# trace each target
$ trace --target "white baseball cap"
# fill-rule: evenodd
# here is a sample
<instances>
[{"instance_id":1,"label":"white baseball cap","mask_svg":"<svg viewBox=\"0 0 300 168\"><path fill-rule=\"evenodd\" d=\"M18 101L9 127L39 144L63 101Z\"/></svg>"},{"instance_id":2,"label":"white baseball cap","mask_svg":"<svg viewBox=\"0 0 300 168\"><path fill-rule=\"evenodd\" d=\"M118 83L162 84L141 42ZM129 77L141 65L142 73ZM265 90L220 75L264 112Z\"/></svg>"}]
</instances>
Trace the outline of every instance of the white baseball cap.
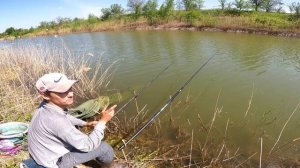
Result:
<instances>
[{"instance_id":1,"label":"white baseball cap","mask_svg":"<svg viewBox=\"0 0 300 168\"><path fill-rule=\"evenodd\" d=\"M68 79L66 75L59 73L48 73L50 74L46 74L39 78L36 83L36 87L39 92L44 93L47 91L57 92L59 93L63 93L69 90L78 80L72 80Z\"/></svg>"}]
</instances>

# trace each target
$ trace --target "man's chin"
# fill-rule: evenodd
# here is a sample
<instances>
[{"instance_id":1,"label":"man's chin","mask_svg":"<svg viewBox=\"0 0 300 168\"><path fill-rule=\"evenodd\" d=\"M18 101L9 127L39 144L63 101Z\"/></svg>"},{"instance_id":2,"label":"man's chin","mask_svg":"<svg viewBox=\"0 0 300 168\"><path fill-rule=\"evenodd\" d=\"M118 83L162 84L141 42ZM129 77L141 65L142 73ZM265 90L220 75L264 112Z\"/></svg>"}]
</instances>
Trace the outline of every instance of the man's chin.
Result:
<instances>
[{"instance_id":1,"label":"man's chin","mask_svg":"<svg viewBox=\"0 0 300 168\"><path fill-rule=\"evenodd\" d=\"M68 106L69 106L73 104L73 101L70 101L65 104Z\"/></svg>"}]
</instances>

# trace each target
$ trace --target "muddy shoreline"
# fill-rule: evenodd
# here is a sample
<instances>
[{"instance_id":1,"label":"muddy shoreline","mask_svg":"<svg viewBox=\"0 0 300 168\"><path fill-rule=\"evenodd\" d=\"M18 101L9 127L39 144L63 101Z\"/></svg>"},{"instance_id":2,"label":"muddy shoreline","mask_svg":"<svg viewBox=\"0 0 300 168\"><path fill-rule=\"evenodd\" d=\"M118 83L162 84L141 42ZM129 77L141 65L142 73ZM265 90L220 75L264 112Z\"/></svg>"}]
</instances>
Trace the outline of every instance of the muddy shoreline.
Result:
<instances>
[{"instance_id":1,"label":"muddy shoreline","mask_svg":"<svg viewBox=\"0 0 300 168\"><path fill-rule=\"evenodd\" d=\"M134 28L134 27L131 29L142 30L179 30L196 31L200 31L219 32L240 33L250 34L267 35L275 36L288 37L293 37L300 38L300 32L296 32L288 30L269 30L265 29L247 28L237 28L223 27L219 27L199 26L191 26L184 24L180 24L182 25L177 25L175 26L171 25L167 25L147 26L138 26Z\"/></svg>"},{"instance_id":2,"label":"muddy shoreline","mask_svg":"<svg viewBox=\"0 0 300 168\"><path fill-rule=\"evenodd\" d=\"M96 29L79 30L63 29L45 31L27 35L17 38L32 38L42 36L59 35L63 35L81 33L103 32L108 31L128 31L135 30L139 31L150 30L148 31L155 30L171 30L194 31L198 31L217 32L240 33L248 34L265 35L284 37L293 38L300 38L300 31L298 32L290 30L274 30L263 28L264 29L258 28L243 28L221 27L199 26L192 26L185 23L180 23L175 23L162 24L154 25L150 25L146 23L133 23L124 25L124 24L109 26L100 27ZM14 37L5 37L0 40L12 40L17 39Z\"/></svg>"}]
</instances>

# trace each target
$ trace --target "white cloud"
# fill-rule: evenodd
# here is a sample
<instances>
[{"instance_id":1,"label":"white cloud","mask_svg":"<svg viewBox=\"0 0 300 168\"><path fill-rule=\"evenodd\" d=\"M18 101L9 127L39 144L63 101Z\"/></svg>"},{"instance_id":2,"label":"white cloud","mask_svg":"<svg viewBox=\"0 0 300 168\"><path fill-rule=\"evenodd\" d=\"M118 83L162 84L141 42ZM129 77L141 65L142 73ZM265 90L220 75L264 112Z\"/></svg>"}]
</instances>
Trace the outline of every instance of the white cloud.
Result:
<instances>
[{"instance_id":1,"label":"white cloud","mask_svg":"<svg viewBox=\"0 0 300 168\"><path fill-rule=\"evenodd\" d=\"M96 6L84 4L84 5L79 6L81 12L84 18L85 17L86 17L90 14L95 14L93 15L99 16L101 13L101 8L103 7L97 6Z\"/></svg>"},{"instance_id":2,"label":"white cloud","mask_svg":"<svg viewBox=\"0 0 300 168\"><path fill-rule=\"evenodd\" d=\"M89 14L93 14L99 16L101 14L101 10L103 7L99 5L92 3L94 4L90 3L86 2L88 1L82 0L62 0L66 3L70 5L76 7L74 8L78 8L79 12L78 14L82 16L80 17L84 17L87 18Z\"/></svg>"}]
</instances>

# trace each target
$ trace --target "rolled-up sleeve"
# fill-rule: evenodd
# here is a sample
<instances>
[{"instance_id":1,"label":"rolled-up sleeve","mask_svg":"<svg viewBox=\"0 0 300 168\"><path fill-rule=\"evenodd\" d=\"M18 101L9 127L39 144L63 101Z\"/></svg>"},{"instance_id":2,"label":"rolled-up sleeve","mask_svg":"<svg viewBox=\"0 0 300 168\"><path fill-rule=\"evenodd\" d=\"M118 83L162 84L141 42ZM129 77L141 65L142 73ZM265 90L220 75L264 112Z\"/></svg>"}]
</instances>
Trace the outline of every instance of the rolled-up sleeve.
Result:
<instances>
[{"instance_id":1,"label":"rolled-up sleeve","mask_svg":"<svg viewBox=\"0 0 300 168\"><path fill-rule=\"evenodd\" d=\"M73 116L69 114L66 115L66 116L73 125L82 126L86 125L86 122Z\"/></svg>"},{"instance_id":2,"label":"rolled-up sleeve","mask_svg":"<svg viewBox=\"0 0 300 168\"><path fill-rule=\"evenodd\" d=\"M61 127L61 131L57 131L58 135L56 135L65 142L70 145L79 150L83 152L87 152L95 149L99 146L104 136L104 134L105 124L101 123L98 123L95 127L93 131L88 135L85 134L80 131L73 126L71 122L66 122L63 127L62 125L56 128L59 129L59 127Z\"/></svg>"}]
</instances>

